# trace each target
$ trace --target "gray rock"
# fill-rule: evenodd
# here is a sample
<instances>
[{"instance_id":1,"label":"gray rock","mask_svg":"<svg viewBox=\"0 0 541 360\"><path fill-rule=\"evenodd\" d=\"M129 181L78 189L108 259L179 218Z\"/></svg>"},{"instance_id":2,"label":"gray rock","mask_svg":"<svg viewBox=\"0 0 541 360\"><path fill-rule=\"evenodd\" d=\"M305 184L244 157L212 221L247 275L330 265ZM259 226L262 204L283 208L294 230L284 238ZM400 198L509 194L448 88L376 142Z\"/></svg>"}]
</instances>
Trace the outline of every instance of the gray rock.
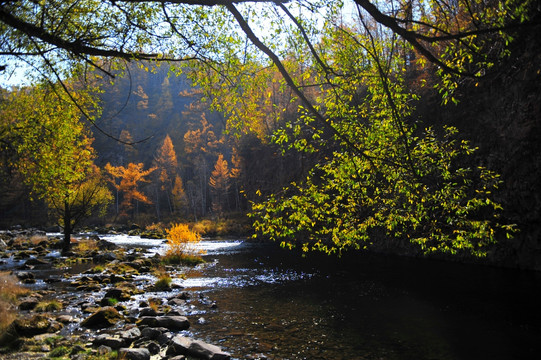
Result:
<instances>
[{"instance_id":1,"label":"gray rock","mask_svg":"<svg viewBox=\"0 0 541 360\"><path fill-rule=\"evenodd\" d=\"M102 345L97 348L98 355L106 355L112 352L112 349L109 347L104 345Z\"/></svg>"},{"instance_id":2,"label":"gray rock","mask_svg":"<svg viewBox=\"0 0 541 360\"><path fill-rule=\"evenodd\" d=\"M99 346L103 345L115 350L117 350L125 346L126 346L126 341L123 339L117 337L113 337L106 334L103 334L94 339L93 344L95 346Z\"/></svg>"},{"instance_id":3,"label":"gray rock","mask_svg":"<svg viewBox=\"0 0 541 360\"><path fill-rule=\"evenodd\" d=\"M32 310L36 307L39 302L39 301L37 298L33 297L27 297L22 299L19 305L19 309L24 311L25 310Z\"/></svg>"},{"instance_id":4,"label":"gray rock","mask_svg":"<svg viewBox=\"0 0 541 360\"><path fill-rule=\"evenodd\" d=\"M156 311L153 309L149 307L145 307L140 310L139 314L141 317L146 316L156 316L158 315Z\"/></svg>"},{"instance_id":5,"label":"gray rock","mask_svg":"<svg viewBox=\"0 0 541 360\"><path fill-rule=\"evenodd\" d=\"M141 337L142 335L141 331L137 327L133 327L124 331L120 333L121 338L132 341Z\"/></svg>"},{"instance_id":6,"label":"gray rock","mask_svg":"<svg viewBox=\"0 0 541 360\"><path fill-rule=\"evenodd\" d=\"M188 355L210 360L230 360L230 354L222 351L220 347L206 343L202 341L189 338L181 335L177 335L170 341L167 354L171 356L182 355Z\"/></svg>"},{"instance_id":7,"label":"gray rock","mask_svg":"<svg viewBox=\"0 0 541 360\"><path fill-rule=\"evenodd\" d=\"M167 331L167 329L157 328L151 327L147 327L143 329L142 328L141 334L144 338L148 339L153 340L157 339L164 331Z\"/></svg>"},{"instance_id":8,"label":"gray rock","mask_svg":"<svg viewBox=\"0 0 541 360\"><path fill-rule=\"evenodd\" d=\"M30 280L34 280L35 278L34 274L29 272L20 272L16 274L17 278L22 281Z\"/></svg>"},{"instance_id":9,"label":"gray rock","mask_svg":"<svg viewBox=\"0 0 541 360\"><path fill-rule=\"evenodd\" d=\"M121 348L119 351L119 358L123 359L132 360L149 360L150 358L150 353L148 349L140 348Z\"/></svg>"},{"instance_id":10,"label":"gray rock","mask_svg":"<svg viewBox=\"0 0 541 360\"><path fill-rule=\"evenodd\" d=\"M109 306L100 309L89 317L84 320L81 324L83 327L92 328L106 328L116 324L118 321L123 320L123 316L114 308Z\"/></svg>"},{"instance_id":11,"label":"gray rock","mask_svg":"<svg viewBox=\"0 0 541 360\"><path fill-rule=\"evenodd\" d=\"M141 317L138 324L147 326L152 327L164 327L170 330L175 330L179 331L188 329L191 326L187 318L183 316L161 316L157 317L145 316Z\"/></svg>"}]
</instances>

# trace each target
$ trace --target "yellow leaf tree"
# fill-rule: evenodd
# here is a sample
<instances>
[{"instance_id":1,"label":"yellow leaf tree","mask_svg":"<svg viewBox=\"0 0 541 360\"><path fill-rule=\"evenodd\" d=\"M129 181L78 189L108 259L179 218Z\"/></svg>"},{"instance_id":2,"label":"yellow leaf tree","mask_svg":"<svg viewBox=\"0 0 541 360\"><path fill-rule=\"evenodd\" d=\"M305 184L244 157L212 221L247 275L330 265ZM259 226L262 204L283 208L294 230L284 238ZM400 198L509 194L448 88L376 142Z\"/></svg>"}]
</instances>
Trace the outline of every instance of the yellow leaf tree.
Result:
<instances>
[{"instance_id":1,"label":"yellow leaf tree","mask_svg":"<svg viewBox=\"0 0 541 360\"><path fill-rule=\"evenodd\" d=\"M229 198L228 198L230 186L230 174L227 161L224 158L222 154L220 154L216 162L215 167L211 174L209 182L212 191L213 199L212 203L213 207L213 210L218 213L222 213L228 206Z\"/></svg>"},{"instance_id":2,"label":"yellow leaf tree","mask_svg":"<svg viewBox=\"0 0 541 360\"><path fill-rule=\"evenodd\" d=\"M120 205L121 210L120 215L127 216L131 210L132 212L132 219L135 214L133 210L136 203L139 202L147 204L152 204L151 200L139 190L139 183L150 182L146 177L152 173L156 169L155 167L145 170L143 170L144 163L129 163L127 167L121 166L113 166L109 163L106 163L105 170L110 174L110 181L117 191L123 195L122 201Z\"/></svg>"}]
</instances>

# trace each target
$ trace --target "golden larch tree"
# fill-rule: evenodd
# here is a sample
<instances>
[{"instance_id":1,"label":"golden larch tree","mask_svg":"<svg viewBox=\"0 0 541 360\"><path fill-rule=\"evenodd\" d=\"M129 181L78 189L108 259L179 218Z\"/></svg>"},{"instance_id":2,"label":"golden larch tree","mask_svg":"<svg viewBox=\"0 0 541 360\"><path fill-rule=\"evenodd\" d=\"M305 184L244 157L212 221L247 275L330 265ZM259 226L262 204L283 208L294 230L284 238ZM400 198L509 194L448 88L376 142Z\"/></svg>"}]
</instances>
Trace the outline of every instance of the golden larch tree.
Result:
<instances>
[{"instance_id":1,"label":"golden larch tree","mask_svg":"<svg viewBox=\"0 0 541 360\"><path fill-rule=\"evenodd\" d=\"M139 184L145 182L149 182L149 180L145 178L152 173L156 168L154 167L147 170L143 170L143 163L129 163L127 167L121 166L113 166L107 163L104 169L110 174L111 178L110 181L117 190L124 195L120 207L122 210L121 215L128 215L128 212L134 208L134 204L137 202L148 204L152 203L148 197L139 190Z\"/></svg>"},{"instance_id":2,"label":"golden larch tree","mask_svg":"<svg viewBox=\"0 0 541 360\"><path fill-rule=\"evenodd\" d=\"M228 197L230 185L230 174L227 161L224 158L222 154L220 154L216 162L214 169L211 174L209 182L212 192L213 198L212 205L215 212L219 213L223 212L225 208L228 201Z\"/></svg>"}]
</instances>

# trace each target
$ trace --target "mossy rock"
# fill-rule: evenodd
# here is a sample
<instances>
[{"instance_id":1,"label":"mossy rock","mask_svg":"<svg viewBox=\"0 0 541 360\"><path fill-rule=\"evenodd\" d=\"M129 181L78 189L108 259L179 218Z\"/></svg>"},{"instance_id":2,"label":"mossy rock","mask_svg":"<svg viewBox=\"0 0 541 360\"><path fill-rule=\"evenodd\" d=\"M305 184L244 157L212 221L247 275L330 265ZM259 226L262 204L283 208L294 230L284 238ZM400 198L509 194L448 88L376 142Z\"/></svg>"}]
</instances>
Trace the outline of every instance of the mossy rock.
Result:
<instances>
[{"instance_id":1,"label":"mossy rock","mask_svg":"<svg viewBox=\"0 0 541 360\"><path fill-rule=\"evenodd\" d=\"M105 307L101 308L89 317L81 322L81 326L88 328L98 329L102 328L106 328L112 326L116 324L120 321L124 320L124 318L115 308L110 306Z\"/></svg>"}]
</instances>

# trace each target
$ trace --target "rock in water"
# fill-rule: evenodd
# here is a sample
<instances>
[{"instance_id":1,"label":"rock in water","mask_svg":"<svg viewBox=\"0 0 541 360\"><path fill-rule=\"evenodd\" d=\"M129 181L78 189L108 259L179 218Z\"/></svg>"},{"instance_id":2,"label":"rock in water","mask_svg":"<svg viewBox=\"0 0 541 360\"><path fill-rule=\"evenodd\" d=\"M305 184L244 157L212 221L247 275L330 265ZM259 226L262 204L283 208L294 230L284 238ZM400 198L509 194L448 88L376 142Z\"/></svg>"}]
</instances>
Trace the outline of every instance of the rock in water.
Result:
<instances>
[{"instance_id":1,"label":"rock in water","mask_svg":"<svg viewBox=\"0 0 541 360\"><path fill-rule=\"evenodd\" d=\"M103 307L87 318L81 323L81 326L89 328L106 328L111 326L117 323L118 321L123 320L122 315L114 308L109 306L107 307Z\"/></svg>"},{"instance_id":2,"label":"rock in water","mask_svg":"<svg viewBox=\"0 0 541 360\"><path fill-rule=\"evenodd\" d=\"M150 353L148 349L142 348L121 348L118 353L120 359L137 360L149 360L150 358Z\"/></svg>"},{"instance_id":3,"label":"rock in water","mask_svg":"<svg viewBox=\"0 0 541 360\"><path fill-rule=\"evenodd\" d=\"M162 327L166 328L170 330L180 331L188 329L191 326L187 318L183 316L160 316L158 317L144 316L139 319L138 325L144 326L157 327Z\"/></svg>"},{"instance_id":4,"label":"rock in water","mask_svg":"<svg viewBox=\"0 0 541 360\"><path fill-rule=\"evenodd\" d=\"M16 319L12 325L17 334L27 337L32 337L32 336L49 332L54 332L60 330L62 327L62 325L52 320L46 316L40 314Z\"/></svg>"},{"instance_id":5,"label":"rock in water","mask_svg":"<svg viewBox=\"0 0 541 360\"><path fill-rule=\"evenodd\" d=\"M220 347L206 343L202 341L193 339L179 335L177 335L170 341L167 354L172 356L181 355L190 355L192 356L210 360L230 360L230 354L222 351Z\"/></svg>"}]
</instances>

